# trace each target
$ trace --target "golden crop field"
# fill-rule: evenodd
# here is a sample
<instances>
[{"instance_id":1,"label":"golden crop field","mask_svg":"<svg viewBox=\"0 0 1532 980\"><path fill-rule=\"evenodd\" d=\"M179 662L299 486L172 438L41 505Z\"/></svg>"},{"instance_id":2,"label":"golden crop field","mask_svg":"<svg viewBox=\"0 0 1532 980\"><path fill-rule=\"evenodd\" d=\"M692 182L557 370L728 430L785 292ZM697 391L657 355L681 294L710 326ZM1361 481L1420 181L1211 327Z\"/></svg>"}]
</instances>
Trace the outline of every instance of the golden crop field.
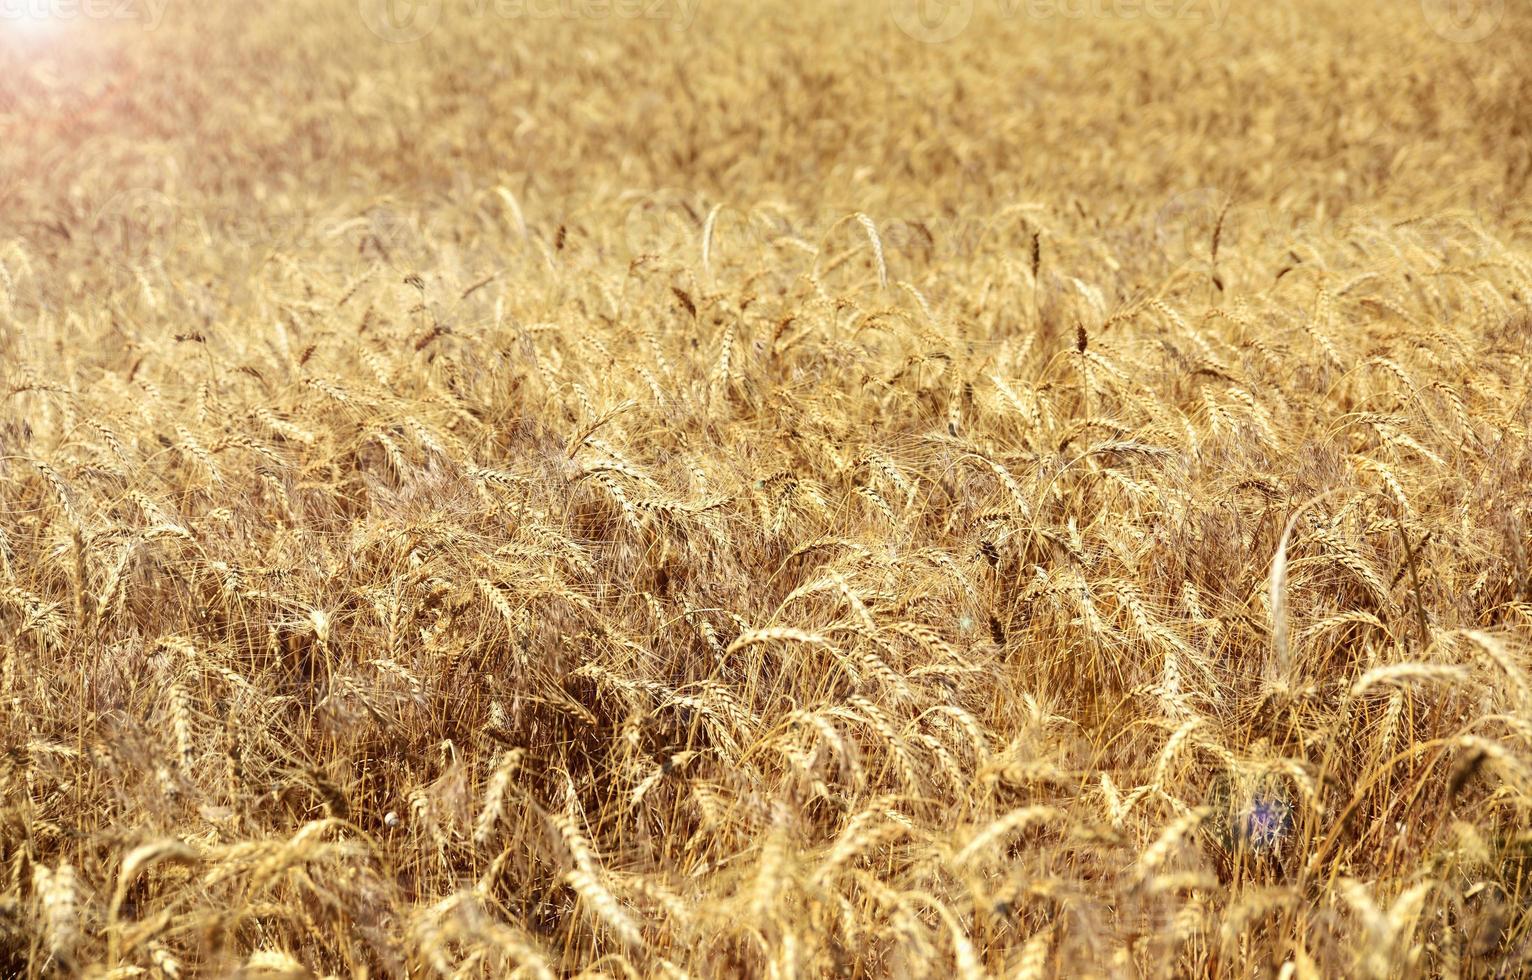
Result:
<instances>
[{"instance_id":1,"label":"golden crop field","mask_svg":"<svg viewBox=\"0 0 1532 980\"><path fill-rule=\"evenodd\" d=\"M761 0L273 0L0 0L0 975L23 977L1372 977L1508 977L1532 972L1532 18L1521 0Z\"/></svg>"}]
</instances>

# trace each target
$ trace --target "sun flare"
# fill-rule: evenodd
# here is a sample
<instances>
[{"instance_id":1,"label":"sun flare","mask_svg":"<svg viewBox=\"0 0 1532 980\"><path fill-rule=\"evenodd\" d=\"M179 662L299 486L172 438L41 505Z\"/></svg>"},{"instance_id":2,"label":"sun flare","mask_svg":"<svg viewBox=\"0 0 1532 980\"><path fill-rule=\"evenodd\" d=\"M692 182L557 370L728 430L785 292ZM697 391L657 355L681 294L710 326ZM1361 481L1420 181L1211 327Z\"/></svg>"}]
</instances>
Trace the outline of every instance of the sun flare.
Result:
<instances>
[{"instance_id":1,"label":"sun flare","mask_svg":"<svg viewBox=\"0 0 1532 980\"><path fill-rule=\"evenodd\" d=\"M259 4L149 0L0 0L0 976L287 978L1511 977L1532 971L1532 74L1532 5L1508 0L840 0L280 0Z\"/></svg>"}]
</instances>

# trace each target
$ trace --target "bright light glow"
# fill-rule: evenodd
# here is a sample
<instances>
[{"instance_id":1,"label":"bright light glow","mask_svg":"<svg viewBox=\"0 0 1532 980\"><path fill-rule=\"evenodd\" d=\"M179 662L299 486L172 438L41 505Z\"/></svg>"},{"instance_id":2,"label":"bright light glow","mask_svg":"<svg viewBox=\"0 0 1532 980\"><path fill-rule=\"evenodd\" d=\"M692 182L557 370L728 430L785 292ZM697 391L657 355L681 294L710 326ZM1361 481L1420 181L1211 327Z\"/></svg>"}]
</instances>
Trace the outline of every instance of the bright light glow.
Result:
<instances>
[{"instance_id":1,"label":"bright light glow","mask_svg":"<svg viewBox=\"0 0 1532 980\"><path fill-rule=\"evenodd\" d=\"M30 34L37 34L57 29L63 23L50 0L0 0L0 30Z\"/></svg>"},{"instance_id":2,"label":"bright light glow","mask_svg":"<svg viewBox=\"0 0 1532 980\"><path fill-rule=\"evenodd\" d=\"M66 29L89 22L121 24L154 31L160 24L171 0L0 0L0 33L23 33L32 34Z\"/></svg>"}]
</instances>

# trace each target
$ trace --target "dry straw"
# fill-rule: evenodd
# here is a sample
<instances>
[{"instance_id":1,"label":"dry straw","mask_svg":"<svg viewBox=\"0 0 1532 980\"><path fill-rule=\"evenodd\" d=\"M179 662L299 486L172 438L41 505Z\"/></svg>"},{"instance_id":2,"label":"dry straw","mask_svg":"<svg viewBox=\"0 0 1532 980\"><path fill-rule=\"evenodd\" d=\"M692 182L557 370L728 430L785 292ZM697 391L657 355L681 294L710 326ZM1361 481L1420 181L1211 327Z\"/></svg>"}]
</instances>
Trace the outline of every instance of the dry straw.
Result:
<instances>
[{"instance_id":1,"label":"dry straw","mask_svg":"<svg viewBox=\"0 0 1532 980\"><path fill-rule=\"evenodd\" d=\"M88 31L1 45L5 230L0 246L0 974L23 976L613 976L1493 976L1525 973L1525 828L1532 813L1531 315L1524 79L1504 62L1530 22L1510 3L1488 38L1456 45L1388 5L1252 4L1213 32L1191 19L1005 18L983 4L942 44L873 0L826 6L763 0L743 19L701 4L692 21L442 15L412 44L398 19L280 0L265 19L203 3L147 31ZM634 200L653 203L668 232L634 248ZM1308 25L1302 50L1272 53L1291 21Z\"/></svg>"}]
</instances>

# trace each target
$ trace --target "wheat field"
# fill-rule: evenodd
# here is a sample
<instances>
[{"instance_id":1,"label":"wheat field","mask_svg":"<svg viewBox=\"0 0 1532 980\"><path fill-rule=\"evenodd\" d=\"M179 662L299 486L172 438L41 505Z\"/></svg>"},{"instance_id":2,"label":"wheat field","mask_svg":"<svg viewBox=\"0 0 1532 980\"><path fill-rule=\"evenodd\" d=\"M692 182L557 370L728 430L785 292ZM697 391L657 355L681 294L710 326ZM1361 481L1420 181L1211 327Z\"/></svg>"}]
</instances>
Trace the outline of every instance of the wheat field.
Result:
<instances>
[{"instance_id":1,"label":"wheat field","mask_svg":"<svg viewBox=\"0 0 1532 980\"><path fill-rule=\"evenodd\" d=\"M1503 977L1532 972L1532 73L1532 9L1513 3L1258 0L401 1L281 0L262 5L15 0L0 24L0 974L21 977Z\"/></svg>"}]
</instances>

